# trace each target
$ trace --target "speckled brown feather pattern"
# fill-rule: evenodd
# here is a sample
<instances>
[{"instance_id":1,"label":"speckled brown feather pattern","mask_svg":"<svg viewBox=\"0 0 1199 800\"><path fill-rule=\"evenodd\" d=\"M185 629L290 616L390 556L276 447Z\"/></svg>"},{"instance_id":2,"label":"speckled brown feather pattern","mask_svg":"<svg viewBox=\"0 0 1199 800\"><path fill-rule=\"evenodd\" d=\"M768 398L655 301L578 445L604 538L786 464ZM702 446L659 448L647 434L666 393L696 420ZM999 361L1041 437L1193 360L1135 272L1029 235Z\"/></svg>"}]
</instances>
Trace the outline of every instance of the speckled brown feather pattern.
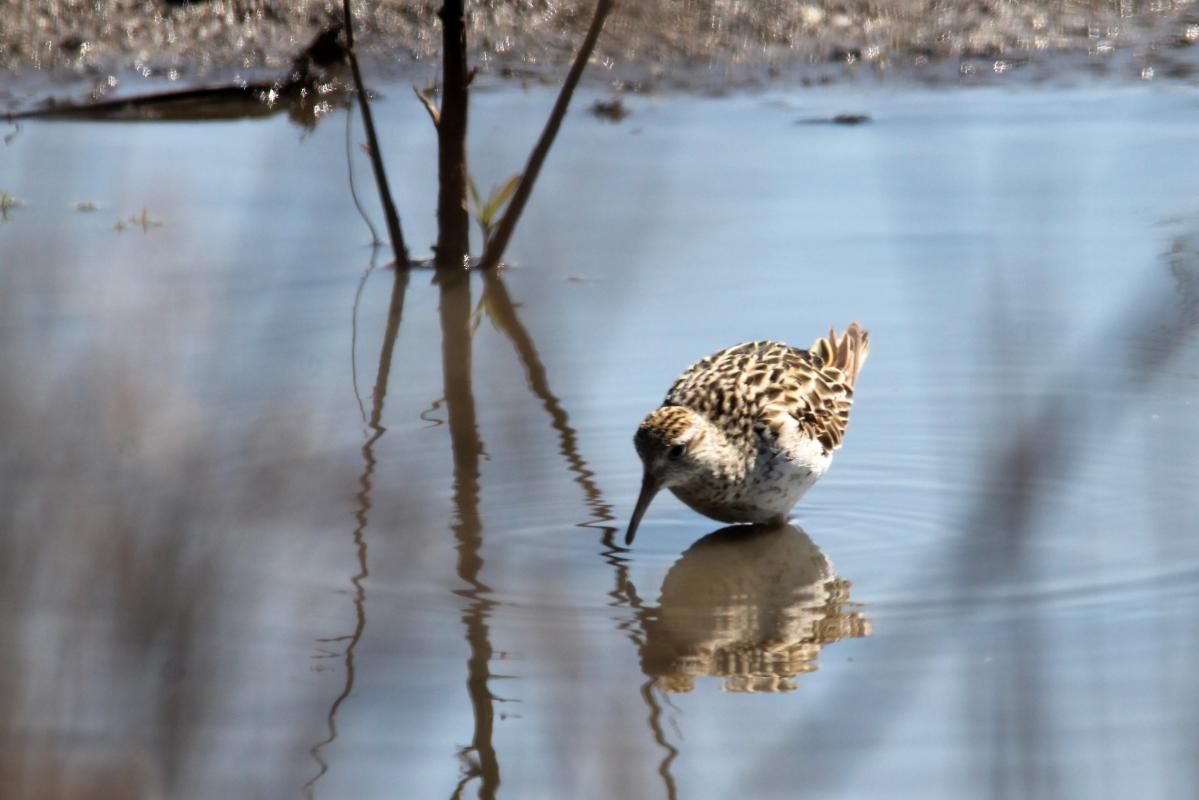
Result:
<instances>
[{"instance_id":1,"label":"speckled brown feather pattern","mask_svg":"<svg viewBox=\"0 0 1199 800\"><path fill-rule=\"evenodd\" d=\"M664 448L677 438L686 430L690 423L690 418L681 408L677 408L677 412L667 408L663 413L655 415L654 425L642 424L635 435L634 442L642 450L652 447ZM675 404L667 403L666 406L679 406L682 404Z\"/></svg>"},{"instance_id":2,"label":"speckled brown feather pattern","mask_svg":"<svg viewBox=\"0 0 1199 800\"><path fill-rule=\"evenodd\" d=\"M775 341L758 341L740 344L714 353L689 367L669 389L664 406L685 406L712 420L718 420L723 432L737 449L745 453L756 452L760 440L777 441L789 416L796 420L802 433L820 444L826 455L842 445L853 399L853 384L867 354L867 335L855 322L839 339L833 331L806 351Z\"/></svg>"},{"instance_id":3,"label":"speckled brown feather pattern","mask_svg":"<svg viewBox=\"0 0 1199 800\"><path fill-rule=\"evenodd\" d=\"M665 488L693 510L723 522L780 523L830 465L833 451L841 446L849 418L854 383L868 353L868 334L855 322L839 337L833 330L806 351L773 340L749 342L721 350L690 366L672 385L662 405L642 419L633 441L644 468L641 490L626 533L625 544L631 544L642 516L659 490Z\"/></svg>"}]
</instances>

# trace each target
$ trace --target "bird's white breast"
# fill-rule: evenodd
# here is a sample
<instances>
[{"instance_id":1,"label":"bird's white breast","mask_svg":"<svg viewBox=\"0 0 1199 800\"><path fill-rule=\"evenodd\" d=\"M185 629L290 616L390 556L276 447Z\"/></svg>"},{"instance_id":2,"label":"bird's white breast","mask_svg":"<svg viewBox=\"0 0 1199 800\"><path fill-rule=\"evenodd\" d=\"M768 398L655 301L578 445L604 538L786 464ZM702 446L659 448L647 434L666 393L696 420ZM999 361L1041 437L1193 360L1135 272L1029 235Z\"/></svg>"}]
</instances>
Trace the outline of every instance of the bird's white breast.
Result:
<instances>
[{"instance_id":1,"label":"bird's white breast","mask_svg":"<svg viewBox=\"0 0 1199 800\"><path fill-rule=\"evenodd\" d=\"M828 468L831 458L815 440L800 436L794 431L785 431L776 447L763 447L747 478L749 499L753 505L759 508L766 514L773 517L785 516Z\"/></svg>"},{"instance_id":2,"label":"bird's white breast","mask_svg":"<svg viewBox=\"0 0 1199 800\"><path fill-rule=\"evenodd\" d=\"M831 458L819 442L803 434L793 417L780 426L762 428L757 433L755 451L739 464L729 458L736 468L728 471L715 469L700 472L684 483L670 486L671 492L696 511L723 522L773 523L782 521L804 494L828 468Z\"/></svg>"}]
</instances>

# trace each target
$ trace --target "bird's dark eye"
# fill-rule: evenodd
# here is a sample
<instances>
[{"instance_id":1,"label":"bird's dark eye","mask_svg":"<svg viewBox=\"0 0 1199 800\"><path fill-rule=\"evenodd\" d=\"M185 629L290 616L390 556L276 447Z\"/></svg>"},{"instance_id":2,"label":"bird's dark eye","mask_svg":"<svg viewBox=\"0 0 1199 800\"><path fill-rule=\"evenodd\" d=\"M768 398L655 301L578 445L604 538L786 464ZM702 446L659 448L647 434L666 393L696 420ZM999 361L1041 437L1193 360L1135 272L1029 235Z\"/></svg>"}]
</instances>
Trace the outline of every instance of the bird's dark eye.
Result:
<instances>
[{"instance_id":1,"label":"bird's dark eye","mask_svg":"<svg viewBox=\"0 0 1199 800\"><path fill-rule=\"evenodd\" d=\"M673 460L678 459L684 453L684 445L680 444L671 446L668 452L668 457Z\"/></svg>"}]
</instances>

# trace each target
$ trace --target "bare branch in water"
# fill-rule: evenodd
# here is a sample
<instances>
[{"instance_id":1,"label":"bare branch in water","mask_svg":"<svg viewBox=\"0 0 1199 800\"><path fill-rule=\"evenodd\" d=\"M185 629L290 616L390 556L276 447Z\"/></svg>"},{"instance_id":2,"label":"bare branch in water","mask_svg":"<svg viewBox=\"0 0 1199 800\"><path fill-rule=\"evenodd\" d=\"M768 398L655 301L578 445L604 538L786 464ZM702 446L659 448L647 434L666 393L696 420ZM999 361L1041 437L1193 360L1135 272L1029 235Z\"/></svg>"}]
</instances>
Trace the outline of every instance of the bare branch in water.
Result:
<instances>
[{"instance_id":1,"label":"bare branch in water","mask_svg":"<svg viewBox=\"0 0 1199 800\"><path fill-rule=\"evenodd\" d=\"M368 143L368 149L392 246L397 267L406 267L409 263L408 253L401 229L399 217L391 195L366 91L354 46L352 16L350 0L343 0L347 51Z\"/></svg>"},{"instance_id":2,"label":"bare branch in water","mask_svg":"<svg viewBox=\"0 0 1199 800\"><path fill-rule=\"evenodd\" d=\"M437 125L439 153L439 188L437 214L439 232L436 248L436 260L438 268L461 269L465 265L469 250L469 217L467 206L466 138L468 118L468 88L470 77L467 66L464 0L447 0L438 12L443 28L443 81L442 102Z\"/></svg>"},{"instance_id":3,"label":"bare branch in water","mask_svg":"<svg viewBox=\"0 0 1199 800\"><path fill-rule=\"evenodd\" d=\"M597 0L595 11L587 34L575 58L539 140L530 155L521 180L507 209L486 247L479 265L483 270L495 267L499 262L529 197L540 170L564 118L574 91L586 66L607 18L614 4L613 0Z\"/></svg>"}]
</instances>

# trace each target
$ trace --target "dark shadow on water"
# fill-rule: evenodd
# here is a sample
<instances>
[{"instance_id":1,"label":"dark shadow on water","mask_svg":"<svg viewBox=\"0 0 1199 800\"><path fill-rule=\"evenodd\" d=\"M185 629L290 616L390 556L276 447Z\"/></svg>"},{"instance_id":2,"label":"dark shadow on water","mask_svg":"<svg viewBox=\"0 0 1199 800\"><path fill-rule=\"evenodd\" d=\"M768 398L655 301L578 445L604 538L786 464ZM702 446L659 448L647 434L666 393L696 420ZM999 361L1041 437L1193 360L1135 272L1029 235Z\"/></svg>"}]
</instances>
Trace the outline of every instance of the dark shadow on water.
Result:
<instances>
[{"instance_id":1,"label":"dark shadow on water","mask_svg":"<svg viewBox=\"0 0 1199 800\"><path fill-rule=\"evenodd\" d=\"M670 692L691 692L698 676L722 677L725 692L786 692L796 689L795 676L817 669L816 659L823 647L844 638L867 636L871 631L870 622L849 603L850 582L838 576L829 560L803 531L790 525L771 527L737 525L721 529L695 542L670 569L662 584L659 606L640 611L645 638L640 649L642 670L658 688Z\"/></svg>"},{"instance_id":2,"label":"dark shadow on water","mask_svg":"<svg viewBox=\"0 0 1199 800\"><path fill-rule=\"evenodd\" d=\"M250 83L237 79L221 85L171 89L118 98L94 97L81 102L51 98L40 107L2 115L7 120L31 119L129 123L134 122L205 122L256 119L285 113L292 122L310 130L334 108L350 106L352 88L341 79L346 51L341 39L342 25L334 24L324 28L296 55L284 73L274 79Z\"/></svg>"},{"instance_id":3,"label":"dark shadow on water","mask_svg":"<svg viewBox=\"0 0 1199 800\"><path fill-rule=\"evenodd\" d=\"M164 92L159 94L93 102L76 105L68 102L6 117L11 120L24 119L129 123L143 122L156 123L176 122L187 123L260 119L285 113L290 121L307 130L312 130L334 108L347 108L350 104L348 91L342 87L321 97L311 87L273 82L264 82L246 86L235 85Z\"/></svg>"}]
</instances>

